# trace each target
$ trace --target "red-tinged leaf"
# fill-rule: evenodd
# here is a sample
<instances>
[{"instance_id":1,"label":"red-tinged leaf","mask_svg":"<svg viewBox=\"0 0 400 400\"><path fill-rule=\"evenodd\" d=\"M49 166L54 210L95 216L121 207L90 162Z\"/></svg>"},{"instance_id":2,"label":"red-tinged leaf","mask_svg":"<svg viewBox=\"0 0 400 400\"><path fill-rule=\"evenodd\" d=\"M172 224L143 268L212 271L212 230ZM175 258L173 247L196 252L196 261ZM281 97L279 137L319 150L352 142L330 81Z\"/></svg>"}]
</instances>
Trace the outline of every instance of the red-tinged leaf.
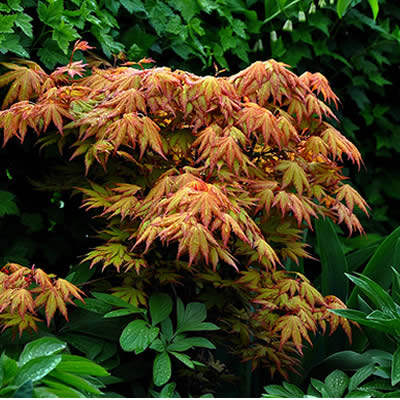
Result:
<instances>
[{"instance_id":1,"label":"red-tinged leaf","mask_svg":"<svg viewBox=\"0 0 400 400\"><path fill-rule=\"evenodd\" d=\"M301 285L300 293L301 297L302 297L307 300L307 301L313 309L316 305L320 306L322 305L326 305L326 304L325 300L319 291L313 287L310 283L306 282L302 282Z\"/></svg>"},{"instance_id":2,"label":"red-tinged leaf","mask_svg":"<svg viewBox=\"0 0 400 400\"><path fill-rule=\"evenodd\" d=\"M215 249L217 253L219 258L223 261L229 265L231 265L237 272L238 270L238 268L235 261L236 261L234 257L226 250L218 247L218 248ZM216 268L216 264L215 263L214 269Z\"/></svg>"},{"instance_id":3,"label":"red-tinged leaf","mask_svg":"<svg viewBox=\"0 0 400 400\"><path fill-rule=\"evenodd\" d=\"M129 286L124 286L120 287L114 287L110 289L113 293L113 296L119 298L136 307L140 307L140 305L147 306L147 295L143 289L139 289Z\"/></svg>"},{"instance_id":4,"label":"red-tinged leaf","mask_svg":"<svg viewBox=\"0 0 400 400\"><path fill-rule=\"evenodd\" d=\"M73 118L71 114L67 110L68 107L66 105L59 102L42 102L37 105L38 109L37 114L38 115L42 116L44 123L44 131L46 131L51 121L55 125L61 134L63 134L63 125L64 127L63 116L72 120Z\"/></svg>"},{"instance_id":5,"label":"red-tinged leaf","mask_svg":"<svg viewBox=\"0 0 400 400\"><path fill-rule=\"evenodd\" d=\"M94 183L90 182L92 189L78 188L81 192L85 194L86 197L81 207L86 207L88 210L94 208L103 208L104 210L112 205L109 199L112 195L112 191L110 189Z\"/></svg>"},{"instance_id":6,"label":"red-tinged leaf","mask_svg":"<svg viewBox=\"0 0 400 400\"><path fill-rule=\"evenodd\" d=\"M214 151L212 151L208 158L212 169L218 164L221 168L221 164L217 163L222 159L231 171L232 169L234 173L238 175L240 171L243 171L246 176L248 176L248 170L247 165L254 166L254 165L243 152L233 137L223 137L217 139L215 145ZM198 160L199 163L204 157L204 153Z\"/></svg>"},{"instance_id":7,"label":"red-tinged leaf","mask_svg":"<svg viewBox=\"0 0 400 400\"><path fill-rule=\"evenodd\" d=\"M74 52L78 50L84 51L92 49L95 49L95 47L89 46L88 42L86 41L77 40L74 44L73 51Z\"/></svg>"},{"instance_id":8,"label":"red-tinged leaf","mask_svg":"<svg viewBox=\"0 0 400 400\"><path fill-rule=\"evenodd\" d=\"M306 329L303 321L296 315L287 315L279 318L273 331L274 332L280 332L281 337L280 342L280 349L290 340L291 340L300 354L303 355L302 348L302 339L305 339L312 347L312 343L310 339Z\"/></svg>"},{"instance_id":9,"label":"red-tinged leaf","mask_svg":"<svg viewBox=\"0 0 400 400\"><path fill-rule=\"evenodd\" d=\"M64 301L73 304L72 300L72 296L84 303L84 301L81 295L81 294L84 295L84 292L80 289L71 283L63 279L59 278L58 278L55 283L54 287L56 291L60 293Z\"/></svg>"},{"instance_id":10,"label":"red-tinged leaf","mask_svg":"<svg viewBox=\"0 0 400 400\"><path fill-rule=\"evenodd\" d=\"M321 156L327 157L329 148L328 147L327 143L323 141L321 137L317 136L310 136L306 141L304 145L304 150L306 154L309 153L311 154L311 159L314 159Z\"/></svg>"},{"instance_id":11,"label":"red-tinged leaf","mask_svg":"<svg viewBox=\"0 0 400 400\"><path fill-rule=\"evenodd\" d=\"M85 67L89 64L83 64L81 59L80 61L74 62L71 63L66 66L62 67L59 67L49 76L53 79L57 82L57 81L65 79L64 74L66 74L73 78L74 78L76 74L77 76L82 77L86 70Z\"/></svg>"},{"instance_id":12,"label":"red-tinged leaf","mask_svg":"<svg viewBox=\"0 0 400 400\"><path fill-rule=\"evenodd\" d=\"M21 319L23 319L27 311L33 314L37 314L35 312L34 301L30 292L30 291L24 288L16 288L14 289L9 289L0 294L0 302L1 306L0 308L0 312L4 311L8 307L10 307L10 313L13 314L17 311Z\"/></svg>"},{"instance_id":13,"label":"red-tinged leaf","mask_svg":"<svg viewBox=\"0 0 400 400\"><path fill-rule=\"evenodd\" d=\"M342 155L344 152L353 163L357 163L359 169L362 162L362 159L360 154L356 147L346 138L338 131L331 125L325 122L322 126L323 130L321 131L320 136L327 145L332 156L336 159L342 160Z\"/></svg>"},{"instance_id":14,"label":"red-tinged leaf","mask_svg":"<svg viewBox=\"0 0 400 400\"><path fill-rule=\"evenodd\" d=\"M163 146L161 138L159 134L160 129L158 125L149 118L144 116L143 121L143 126L140 139L139 138L140 154L141 159L145 150L149 146L157 153L165 159L166 159L163 150Z\"/></svg>"},{"instance_id":15,"label":"red-tinged leaf","mask_svg":"<svg viewBox=\"0 0 400 400\"><path fill-rule=\"evenodd\" d=\"M40 67L40 66L33 62L24 60L16 60L20 65L2 62L1 64L12 71L5 74L0 77L0 87L4 86L12 82L10 89L4 99L2 107L5 108L16 100L22 101L25 100L29 100L39 95L41 91L41 85L47 77L47 75Z\"/></svg>"},{"instance_id":16,"label":"red-tinged leaf","mask_svg":"<svg viewBox=\"0 0 400 400\"><path fill-rule=\"evenodd\" d=\"M136 185L124 184L119 184L118 187L111 189L120 194L115 194L107 198L111 205L109 207L105 207L103 214L110 214L110 218L116 215L121 215L122 219L123 219L127 216L131 218L135 215L138 208L142 203L134 196L142 188Z\"/></svg>"},{"instance_id":17,"label":"red-tinged leaf","mask_svg":"<svg viewBox=\"0 0 400 400\"><path fill-rule=\"evenodd\" d=\"M349 236L353 233L353 229L355 231L359 231L361 234L365 232L360 222L356 216L356 215L351 212L345 205L341 203L338 203L331 207L331 210L335 212L337 216L339 224L343 222L346 224L349 230Z\"/></svg>"},{"instance_id":18,"label":"red-tinged leaf","mask_svg":"<svg viewBox=\"0 0 400 400\"><path fill-rule=\"evenodd\" d=\"M280 263L280 261L276 253L273 249L264 239L260 238L254 242L254 247L257 251L258 255L258 261L264 265L269 265L268 261L269 262L275 267L276 263Z\"/></svg>"},{"instance_id":19,"label":"red-tinged leaf","mask_svg":"<svg viewBox=\"0 0 400 400\"><path fill-rule=\"evenodd\" d=\"M260 272L254 269L252 270L247 271L243 271L239 272L242 274L241 278L236 282L242 284L251 288L257 288L259 285L261 281L261 276Z\"/></svg>"},{"instance_id":20,"label":"red-tinged leaf","mask_svg":"<svg viewBox=\"0 0 400 400\"><path fill-rule=\"evenodd\" d=\"M302 194L305 186L305 188L310 189L310 185L305 171L296 161L284 160L279 162L275 168L279 171L284 171L282 179L282 188L292 185L296 188L298 194Z\"/></svg>"},{"instance_id":21,"label":"red-tinged leaf","mask_svg":"<svg viewBox=\"0 0 400 400\"><path fill-rule=\"evenodd\" d=\"M42 269L38 268L34 268L33 271L33 278L36 283L43 289L47 289L53 287L50 276L45 273Z\"/></svg>"},{"instance_id":22,"label":"red-tinged leaf","mask_svg":"<svg viewBox=\"0 0 400 400\"><path fill-rule=\"evenodd\" d=\"M122 243L114 242L109 242L102 246L97 246L94 250L89 252L82 262L91 261L90 267L91 267L98 263L102 263L103 265L102 270L111 265L113 265L119 273L121 267L126 269L124 270L128 270L136 266L135 261L135 255L128 250L128 246Z\"/></svg>"},{"instance_id":23,"label":"red-tinged leaf","mask_svg":"<svg viewBox=\"0 0 400 400\"><path fill-rule=\"evenodd\" d=\"M279 148L284 144L286 140L285 136L281 133L277 118L273 114L272 112L254 103L246 103L239 116L237 123L244 131L249 136L255 136L257 139L259 131L263 135L265 145L277 144ZM271 143L271 138L273 138L275 143Z\"/></svg>"},{"instance_id":24,"label":"red-tinged leaf","mask_svg":"<svg viewBox=\"0 0 400 400\"><path fill-rule=\"evenodd\" d=\"M23 101L18 103L14 104L8 109L0 112L0 128L2 128L4 137L3 142L3 148L10 138L15 137L19 138L22 143L27 132L28 127L35 127L35 123L37 123L38 117L33 117L32 112L34 106L27 101Z\"/></svg>"},{"instance_id":25,"label":"red-tinged leaf","mask_svg":"<svg viewBox=\"0 0 400 400\"><path fill-rule=\"evenodd\" d=\"M346 305L338 298L335 296L331 295L329 296L325 296L325 300L327 304L326 309L325 309L321 319L325 320L329 323L330 327L330 331L329 335L332 335L337 329L339 325L341 325L348 338L350 345L352 342L352 334L351 327L349 321L345 318L328 311L330 309L347 309ZM355 326L360 327L356 322L351 321Z\"/></svg>"},{"instance_id":26,"label":"red-tinged leaf","mask_svg":"<svg viewBox=\"0 0 400 400\"><path fill-rule=\"evenodd\" d=\"M337 109L339 99L332 90L327 79L322 74L318 73L311 73L307 71L299 77L300 81L304 83L308 88L318 94L322 93L324 100L329 102L333 101Z\"/></svg>"},{"instance_id":27,"label":"red-tinged leaf","mask_svg":"<svg viewBox=\"0 0 400 400\"><path fill-rule=\"evenodd\" d=\"M139 90L133 88L123 91L117 92L108 100L99 105L99 107L104 108L113 108L117 110L121 114L135 113L139 111L145 114L146 110L146 105L144 93Z\"/></svg>"},{"instance_id":28,"label":"red-tinged leaf","mask_svg":"<svg viewBox=\"0 0 400 400\"><path fill-rule=\"evenodd\" d=\"M307 119L309 112L307 109L306 105L304 102L304 100L297 96L294 96L290 101L287 111L290 115L295 117L296 120L298 125L300 126L303 119Z\"/></svg>"},{"instance_id":29,"label":"red-tinged leaf","mask_svg":"<svg viewBox=\"0 0 400 400\"><path fill-rule=\"evenodd\" d=\"M369 207L365 200L361 196L353 187L348 184L344 184L337 189L334 193L336 196L336 201L340 201L345 200L348 209L352 212L355 204L368 216L368 212L367 207Z\"/></svg>"},{"instance_id":30,"label":"red-tinged leaf","mask_svg":"<svg viewBox=\"0 0 400 400\"><path fill-rule=\"evenodd\" d=\"M45 312L47 324L48 328L49 327L52 320L57 309L58 304L57 300L60 296L54 291L50 290L46 293L48 293L46 300L45 307Z\"/></svg>"}]
</instances>

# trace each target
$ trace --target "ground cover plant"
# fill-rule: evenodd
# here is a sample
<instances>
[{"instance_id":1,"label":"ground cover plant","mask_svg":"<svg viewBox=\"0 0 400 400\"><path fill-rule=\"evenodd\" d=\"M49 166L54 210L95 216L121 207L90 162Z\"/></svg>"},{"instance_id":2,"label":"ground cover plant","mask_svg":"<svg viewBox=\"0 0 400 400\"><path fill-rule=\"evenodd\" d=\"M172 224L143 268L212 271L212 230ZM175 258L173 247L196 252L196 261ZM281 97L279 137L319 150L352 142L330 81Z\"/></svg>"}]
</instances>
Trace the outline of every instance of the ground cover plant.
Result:
<instances>
[{"instance_id":1,"label":"ground cover plant","mask_svg":"<svg viewBox=\"0 0 400 400\"><path fill-rule=\"evenodd\" d=\"M29 135L40 134L39 143L48 159L60 163L48 176L42 175L36 185L42 189L75 191L83 194L83 207L95 218L92 223L98 232L98 244L83 259L92 267L101 266L106 278L98 273L92 288L113 291L112 298L134 307L150 306L151 325L138 317L131 323L142 332L158 355L155 360L167 370L171 369L168 346L173 331L172 321L164 323L159 341L157 324L169 317L154 321L154 292L168 292L177 301L176 330L182 329L182 316L201 309L192 300L205 302L211 319L222 331L231 333L228 348L254 367L266 367L272 376L298 370L305 341L310 343L314 334L335 331L340 324L351 341L351 330L349 321L328 311L346 307L341 300L328 292L323 297L302 273L282 270L282 263L290 259L296 263L310 256L301 237L304 228L313 229L313 218L327 218L346 225L350 233L363 230L354 212L355 205L367 214L367 205L355 189L345 183L341 165L344 157L361 167L362 159L356 147L337 130L334 114L327 103L337 104L338 100L324 76L307 72L299 77L277 61L257 62L239 73L229 76L198 76L188 72L147 66L152 60L144 59L138 63L129 62L116 67L100 68L97 63L90 69L72 56L68 64L48 74L35 62L24 60L2 63L9 71L0 78L0 85L6 88L0 120L5 142L29 140ZM87 298L77 311L97 313L101 325L108 313L125 318L136 311L128 307L120 313L100 298ZM35 310L27 308L18 314L11 303L9 310L24 329L24 314ZM189 368L197 361L176 350L173 355ZM79 281L78 275L90 273L85 263L69 276L74 285ZM205 313L188 331L215 327L204 322ZM71 293L79 299L79 291L72 284L62 295L65 302ZM124 330L121 345L124 350L137 350L136 343L126 346L128 334ZM162 385L169 380L153 371L153 385ZM221 345L227 335L214 332L211 342ZM90 49L86 42L76 42L74 52ZM45 309L49 326L53 316L47 309L55 304L48 301ZM189 303L185 311L178 297ZM177 348L186 349L196 345L188 343ZM203 337L200 342L210 348L209 342ZM31 290L29 286L10 290ZM51 329L60 329L56 320Z\"/></svg>"},{"instance_id":2,"label":"ground cover plant","mask_svg":"<svg viewBox=\"0 0 400 400\"><path fill-rule=\"evenodd\" d=\"M399 227L381 243L360 273L345 274L355 285L349 296L348 304L354 309L334 310L333 312L358 322L362 329L355 331L354 344L350 350L338 351L321 357L321 348L318 356L313 359L313 367L304 379L297 385L286 382L281 385L266 385L264 397L306 397L305 391L309 395L317 397L397 397L399 393L399 364L400 354L398 346L399 340L399 260ZM350 254L346 257L349 262L349 270L353 271L364 264L356 265L353 261L358 258ZM359 249L358 255L363 253Z\"/></svg>"}]
</instances>

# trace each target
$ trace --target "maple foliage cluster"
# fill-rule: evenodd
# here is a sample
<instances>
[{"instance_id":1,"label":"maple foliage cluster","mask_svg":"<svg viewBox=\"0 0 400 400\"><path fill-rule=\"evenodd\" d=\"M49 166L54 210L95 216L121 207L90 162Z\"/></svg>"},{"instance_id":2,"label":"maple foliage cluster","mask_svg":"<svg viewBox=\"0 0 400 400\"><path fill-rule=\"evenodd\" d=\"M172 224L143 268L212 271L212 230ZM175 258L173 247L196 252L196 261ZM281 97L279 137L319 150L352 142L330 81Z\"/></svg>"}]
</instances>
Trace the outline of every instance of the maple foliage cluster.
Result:
<instances>
[{"instance_id":1,"label":"maple foliage cluster","mask_svg":"<svg viewBox=\"0 0 400 400\"><path fill-rule=\"evenodd\" d=\"M53 274L46 274L42 269L33 267L28 268L15 263L7 263L0 271L0 323L3 329L10 328L17 328L21 336L23 330L30 329L37 331L37 322L42 320L37 316L37 312L40 308L44 307L48 327L57 310L58 310L68 322L68 316L66 303L74 304L73 298L83 301L82 297L83 293L80 289L66 280L57 277Z\"/></svg>"},{"instance_id":2,"label":"maple foliage cluster","mask_svg":"<svg viewBox=\"0 0 400 400\"><path fill-rule=\"evenodd\" d=\"M80 156L84 159L85 173L80 175L80 191L84 194L83 207L97 210L97 216L102 218L105 227L97 235L104 242L88 253L85 259L104 268L112 266L125 274L124 284L113 292L135 303L145 303L150 292L157 286L190 284L209 307L219 310L219 320L224 329L238 334L232 336L232 347L246 360L252 360L254 367L261 363L284 375L297 365L296 354L302 354L303 340L311 342L310 333L334 331L340 324L351 339L349 321L329 312L333 308L344 308L345 304L333 296L323 297L302 274L282 271L283 260L310 257L301 238L304 227L312 228L312 218L328 218L347 225L349 232L363 230L354 212L355 205L367 214L367 204L349 184L344 183L341 164L344 156L359 166L363 162L357 148L334 127L335 116L328 104L338 105L338 100L325 77L318 73L307 72L299 77L277 61L256 62L241 72L229 77L198 76L184 71L144 66L149 60L139 62L106 68L96 59L89 66L80 62L71 62L49 74L32 61L17 60L13 63L2 63L9 71L0 77L0 86L9 86L0 115L0 126L4 133L4 144L14 136L23 142L30 128L42 135L39 141L43 146L55 145L72 160ZM86 42L79 42L75 47L85 51Z\"/></svg>"}]
</instances>

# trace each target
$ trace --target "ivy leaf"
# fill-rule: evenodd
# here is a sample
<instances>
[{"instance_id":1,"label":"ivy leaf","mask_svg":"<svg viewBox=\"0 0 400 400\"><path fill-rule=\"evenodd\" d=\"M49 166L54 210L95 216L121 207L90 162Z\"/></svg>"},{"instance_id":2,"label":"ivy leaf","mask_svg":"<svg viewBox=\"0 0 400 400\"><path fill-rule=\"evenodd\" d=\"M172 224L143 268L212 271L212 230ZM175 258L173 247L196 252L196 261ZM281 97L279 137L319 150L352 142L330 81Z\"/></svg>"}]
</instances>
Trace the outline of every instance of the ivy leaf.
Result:
<instances>
[{"instance_id":1,"label":"ivy leaf","mask_svg":"<svg viewBox=\"0 0 400 400\"><path fill-rule=\"evenodd\" d=\"M147 12L141 0L121 0L121 3L124 8L131 14L139 12L142 12L146 14L147 16Z\"/></svg>"},{"instance_id":2,"label":"ivy leaf","mask_svg":"<svg viewBox=\"0 0 400 400\"><path fill-rule=\"evenodd\" d=\"M165 32L165 29L171 17L173 17L174 13L170 7L163 3L157 2L150 12L150 18L151 24L156 31L159 36L162 36L163 32Z\"/></svg>"},{"instance_id":3,"label":"ivy leaf","mask_svg":"<svg viewBox=\"0 0 400 400\"><path fill-rule=\"evenodd\" d=\"M122 51L124 50L124 45L121 43L115 40L114 39L110 34L106 33L103 29L99 29L98 27L92 26L91 31L93 35L97 38L101 46L104 53L107 57L111 57L112 54L117 54Z\"/></svg>"},{"instance_id":4,"label":"ivy leaf","mask_svg":"<svg viewBox=\"0 0 400 400\"><path fill-rule=\"evenodd\" d=\"M37 9L39 18L43 23L50 26L54 28L58 25L64 11L63 0L55 0L46 5L43 1L39 1L37 5Z\"/></svg>"},{"instance_id":5,"label":"ivy leaf","mask_svg":"<svg viewBox=\"0 0 400 400\"><path fill-rule=\"evenodd\" d=\"M18 55L25 58L29 58L29 54L21 44L20 42L20 38L18 35L12 34L5 34L2 39L0 36L0 53L4 54L8 52L9 51Z\"/></svg>"},{"instance_id":6,"label":"ivy leaf","mask_svg":"<svg viewBox=\"0 0 400 400\"><path fill-rule=\"evenodd\" d=\"M7 0L7 3L11 10L17 11L19 12L23 11L23 7L21 5L21 0Z\"/></svg>"},{"instance_id":7,"label":"ivy leaf","mask_svg":"<svg viewBox=\"0 0 400 400\"><path fill-rule=\"evenodd\" d=\"M24 13L18 13L15 21L15 25L21 29L27 36L31 38L33 37L32 28L32 23L31 25L32 18L28 15Z\"/></svg>"},{"instance_id":8,"label":"ivy leaf","mask_svg":"<svg viewBox=\"0 0 400 400\"><path fill-rule=\"evenodd\" d=\"M171 376L171 361L169 356L167 352L164 352L157 355L154 361L153 368L153 381L155 385L159 386L163 385L168 382Z\"/></svg>"},{"instance_id":9,"label":"ivy leaf","mask_svg":"<svg viewBox=\"0 0 400 400\"><path fill-rule=\"evenodd\" d=\"M55 28L53 32L52 37L58 44L61 50L66 54L68 53L68 47L70 42L80 37L80 36L73 26L69 24L67 24L62 20Z\"/></svg>"},{"instance_id":10,"label":"ivy leaf","mask_svg":"<svg viewBox=\"0 0 400 400\"><path fill-rule=\"evenodd\" d=\"M6 191L0 191L0 217L4 216L5 215L17 215L19 214L19 210L14 200L15 198L14 194L11 193Z\"/></svg>"},{"instance_id":11,"label":"ivy leaf","mask_svg":"<svg viewBox=\"0 0 400 400\"><path fill-rule=\"evenodd\" d=\"M13 33L14 31L12 28L17 17L16 13L12 15L0 15L0 33Z\"/></svg>"},{"instance_id":12,"label":"ivy leaf","mask_svg":"<svg viewBox=\"0 0 400 400\"><path fill-rule=\"evenodd\" d=\"M37 53L41 61L47 68L52 69L58 64L63 64L61 65L67 64L69 60L67 56L61 51L56 41L51 39L47 39Z\"/></svg>"},{"instance_id":13,"label":"ivy leaf","mask_svg":"<svg viewBox=\"0 0 400 400\"><path fill-rule=\"evenodd\" d=\"M199 7L196 1L194 0L169 0L168 2L170 6L171 6L178 10L181 14L183 18L187 23L192 20L193 17L200 12Z\"/></svg>"}]
</instances>

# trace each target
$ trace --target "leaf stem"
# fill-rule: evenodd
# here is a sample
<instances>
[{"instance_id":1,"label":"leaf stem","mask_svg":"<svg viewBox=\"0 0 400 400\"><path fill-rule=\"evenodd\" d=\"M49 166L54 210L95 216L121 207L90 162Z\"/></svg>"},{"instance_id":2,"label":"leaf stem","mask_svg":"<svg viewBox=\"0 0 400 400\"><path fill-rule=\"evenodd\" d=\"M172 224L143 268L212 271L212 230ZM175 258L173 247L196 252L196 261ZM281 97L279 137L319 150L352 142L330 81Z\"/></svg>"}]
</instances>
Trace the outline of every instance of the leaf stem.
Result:
<instances>
[{"instance_id":1,"label":"leaf stem","mask_svg":"<svg viewBox=\"0 0 400 400\"><path fill-rule=\"evenodd\" d=\"M295 0L293 1L282 8L280 9L272 15L264 20L262 24L264 24L263 25L267 23L273 19L281 13L292 6L300 2L300 0Z\"/></svg>"}]
</instances>

